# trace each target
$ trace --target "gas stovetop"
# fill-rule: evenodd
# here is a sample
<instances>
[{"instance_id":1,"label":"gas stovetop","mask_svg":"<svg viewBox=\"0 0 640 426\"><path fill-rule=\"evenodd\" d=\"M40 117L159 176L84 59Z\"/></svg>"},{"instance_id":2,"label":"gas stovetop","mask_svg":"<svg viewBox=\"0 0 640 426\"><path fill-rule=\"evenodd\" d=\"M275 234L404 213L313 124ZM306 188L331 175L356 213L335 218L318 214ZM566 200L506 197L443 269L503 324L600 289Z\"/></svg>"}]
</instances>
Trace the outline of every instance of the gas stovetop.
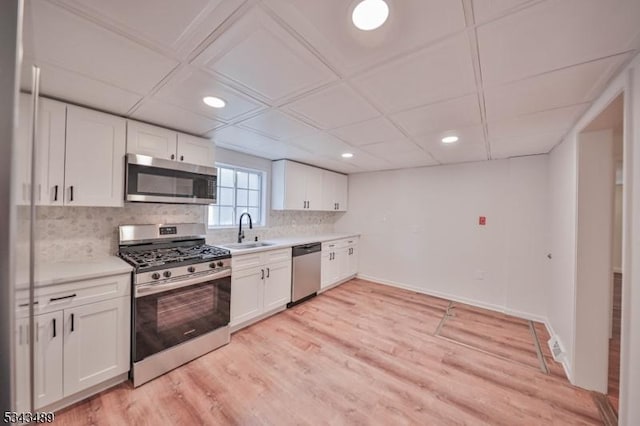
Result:
<instances>
[{"instance_id":1,"label":"gas stovetop","mask_svg":"<svg viewBox=\"0 0 640 426\"><path fill-rule=\"evenodd\" d=\"M122 249L118 255L136 268L136 272L143 272L170 267L187 265L215 260L219 260L231 257L229 250L204 244L196 244L198 245L165 247L161 248L149 248L143 249L139 247L128 249Z\"/></svg>"}]
</instances>

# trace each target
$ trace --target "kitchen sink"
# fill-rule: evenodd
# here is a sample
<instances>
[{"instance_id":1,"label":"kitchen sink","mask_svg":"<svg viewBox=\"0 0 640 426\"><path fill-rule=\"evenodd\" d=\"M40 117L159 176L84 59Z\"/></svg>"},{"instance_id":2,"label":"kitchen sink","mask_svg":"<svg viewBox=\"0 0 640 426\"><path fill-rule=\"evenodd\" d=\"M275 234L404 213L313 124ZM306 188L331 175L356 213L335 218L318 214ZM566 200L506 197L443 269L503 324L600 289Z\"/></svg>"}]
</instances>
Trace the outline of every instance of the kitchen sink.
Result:
<instances>
[{"instance_id":1,"label":"kitchen sink","mask_svg":"<svg viewBox=\"0 0 640 426\"><path fill-rule=\"evenodd\" d=\"M262 242L247 242L243 243L234 243L230 244L222 245L222 247L235 250L248 249L263 247L270 246L274 245L274 243Z\"/></svg>"}]
</instances>

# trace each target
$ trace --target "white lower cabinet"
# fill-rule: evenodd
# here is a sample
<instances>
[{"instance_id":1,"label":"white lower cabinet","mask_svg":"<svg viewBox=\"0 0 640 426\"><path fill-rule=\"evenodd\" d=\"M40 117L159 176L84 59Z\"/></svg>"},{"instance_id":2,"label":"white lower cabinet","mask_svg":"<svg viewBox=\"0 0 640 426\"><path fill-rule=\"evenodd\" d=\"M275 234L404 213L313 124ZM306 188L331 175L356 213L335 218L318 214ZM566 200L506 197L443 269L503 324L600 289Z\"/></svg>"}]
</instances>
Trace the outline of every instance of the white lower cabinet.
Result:
<instances>
[{"instance_id":1,"label":"white lower cabinet","mask_svg":"<svg viewBox=\"0 0 640 426\"><path fill-rule=\"evenodd\" d=\"M344 239L326 242L322 244L321 285L321 289L325 289L336 284L347 280L357 274L358 266L357 248L358 242L357 238Z\"/></svg>"},{"instance_id":2,"label":"white lower cabinet","mask_svg":"<svg viewBox=\"0 0 640 426\"><path fill-rule=\"evenodd\" d=\"M37 312L34 318L34 342L29 342L29 320L25 317L17 319L16 354L16 410L29 411L29 352L30 343L34 344L35 399L33 408L38 409L55 403L65 398L127 372L130 364L130 275L126 274L52 286L36 290Z\"/></svg>"},{"instance_id":3,"label":"white lower cabinet","mask_svg":"<svg viewBox=\"0 0 640 426\"><path fill-rule=\"evenodd\" d=\"M261 319L264 315L285 307L291 301L291 249L279 249L275 250L237 256L232 257L231 311L230 325L233 331L250 324L254 320Z\"/></svg>"}]
</instances>

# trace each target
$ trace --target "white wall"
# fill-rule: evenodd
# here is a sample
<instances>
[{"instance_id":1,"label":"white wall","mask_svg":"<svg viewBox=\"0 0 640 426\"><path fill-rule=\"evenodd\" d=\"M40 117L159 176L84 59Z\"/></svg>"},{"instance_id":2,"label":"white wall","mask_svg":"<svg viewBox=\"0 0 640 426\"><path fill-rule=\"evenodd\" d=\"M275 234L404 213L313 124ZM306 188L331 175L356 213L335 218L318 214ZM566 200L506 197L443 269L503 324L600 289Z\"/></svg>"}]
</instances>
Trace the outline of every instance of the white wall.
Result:
<instances>
[{"instance_id":1,"label":"white wall","mask_svg":"<svg viewBox=\"0 0 640 426\"><path fill-rule=\"evenodd\" d=\"M544 318L544 296L547 279L545 259L546 254L544 222L548 214L547 194L547 155L515 159L357 174L349 177L349 211L336 222L336 230L361 232L359 276L457 300L466 301L495 309L513 311L532 318ZM484 228L477 224L480 215L488 217Z\"/></svg>"},{"instance_id":2,"label":"white wall","mask_svg":"<svg viewBox=\"0 0 640 426\"><path fill-rule=\"evenodd\" d=\"M608 389L609 319L612 304L611 300L612 270L613 206L615 174L613 155L613 129L580 133L578 140L578 180L576 296L576 305L575 320L577 325L575 334L573 367L574 383L578 386L606 394Z\"/></svg>"}]
</instances>

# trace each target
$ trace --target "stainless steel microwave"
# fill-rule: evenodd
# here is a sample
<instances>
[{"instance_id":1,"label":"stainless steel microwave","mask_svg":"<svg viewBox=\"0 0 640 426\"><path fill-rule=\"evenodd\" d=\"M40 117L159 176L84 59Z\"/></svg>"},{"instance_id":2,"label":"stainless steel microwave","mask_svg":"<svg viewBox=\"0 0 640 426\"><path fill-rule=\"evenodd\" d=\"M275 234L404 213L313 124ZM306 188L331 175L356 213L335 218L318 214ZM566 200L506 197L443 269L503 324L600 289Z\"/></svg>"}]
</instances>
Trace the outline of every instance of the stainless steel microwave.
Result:
<instances>
[{"instance_id":1,"label":"stainless steel microwave","mask_svg":"<svg viewBox=\"0 0 640 426\"><path fill-rule=\"evenodd\" d=\"M143 155L129 154L126 157L126 169L125 186L126 200L136 202L174 203L185 204L216 204L217 169L215 168L155 158Z\"/></svg>"}]
</instances>

